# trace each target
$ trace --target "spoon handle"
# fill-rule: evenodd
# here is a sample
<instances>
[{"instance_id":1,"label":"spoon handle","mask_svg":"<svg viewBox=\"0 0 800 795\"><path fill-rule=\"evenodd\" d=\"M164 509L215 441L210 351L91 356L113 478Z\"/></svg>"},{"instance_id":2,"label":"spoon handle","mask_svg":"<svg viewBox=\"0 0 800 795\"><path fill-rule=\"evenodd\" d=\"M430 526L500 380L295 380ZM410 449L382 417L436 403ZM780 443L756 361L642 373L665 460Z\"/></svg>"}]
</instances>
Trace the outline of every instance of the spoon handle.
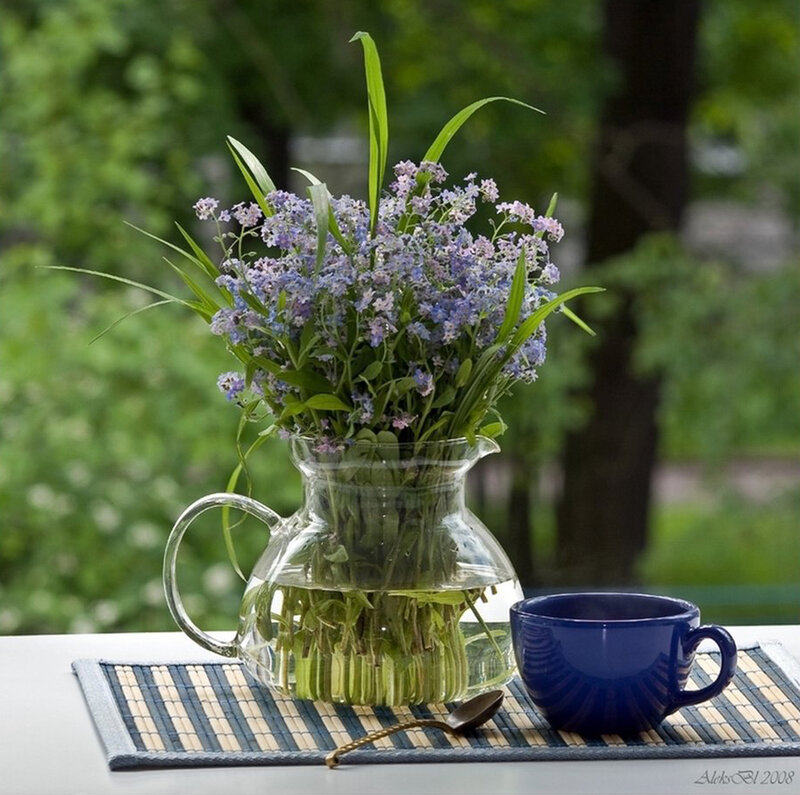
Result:
<instances>
[{"instance_id":1,"label":"spoon handle","mask_svg":"<svg viewBox=\"0 0 800 795\"><path fill-rule=\"evenodd\" d=\"M338 766L340 757L344 754L361 746L391 735L398 732L418 727L433 727L452 732L451 728L447 723L434 719L415 719L372 732L362 737L340 746L329 753L324 760L329 769Z\"/></svg>"}]
</instances>

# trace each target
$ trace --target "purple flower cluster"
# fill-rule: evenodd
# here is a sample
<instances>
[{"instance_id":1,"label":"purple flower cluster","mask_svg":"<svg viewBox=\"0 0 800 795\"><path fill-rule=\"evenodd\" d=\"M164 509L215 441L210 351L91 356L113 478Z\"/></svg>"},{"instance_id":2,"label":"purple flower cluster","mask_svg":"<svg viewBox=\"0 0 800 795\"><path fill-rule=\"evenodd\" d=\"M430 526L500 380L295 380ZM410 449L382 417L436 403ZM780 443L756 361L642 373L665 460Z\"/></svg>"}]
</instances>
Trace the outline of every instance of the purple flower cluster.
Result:
<instances>
[{"instance_id":1,"label":"purple flower cluster","mask_svg":"<svg viewBox=\"0 0 800 795\"><path fill-rule=\"evenodd\" d=\"M334 427L330 439L359 427L406 430L420 417L431 417L431 405L446 384L452 383L461 362L476 358L494 342L505 317L514 273L521 255L528 266L527 286L518 323L555 295L549 288L559 280L559 269L550 261L548 243L560 240L564 231L556 219L539 215L524 202L497 202L499 191L494 181L469 174L462 184L444 188L447 175L441 164L401 162L394 169L394 180L382 198L374 232L370 233L370 212L365 202L346 196L329 198L340 236L328 233L324 259L318 263L316 218L311 201L281 190L264 197L271 214L265 217L258 205L242 203L218 212L218 201L205 197L194 205L199 218L216 221L225 254L216 284L230 300L210 321L211 331L256 360L251 382L278 417L291 404L310 396L296 379L280 380L280 370L309 372L352 408L344 423ZM505 380L533 381L546 355L544 325L514 355L502 371ZM228 372L219 378L219 386L230 400L238 399L246 387L244 378ZM481 203L494 210L490 235L473 233L470 227ZM289 412L283 427L304 432L321 429L304 427L302 412ZM388 362L391 369L366 378L371 362ZM238 223L238 231L224 231L221 223Z\"/></svg>"},{"instance_id":2,"label":"purple flower cluster","mask_svg":"<svg viewBox=\"0 0 800 795\"><path fill-rule=\"evenodd\" d=\"M246 387L245 379L238 372L227 372L220 375L217 381L218 388L220 389L229 401L236 401L244 391Z\"/></svg>"}]
</instances>

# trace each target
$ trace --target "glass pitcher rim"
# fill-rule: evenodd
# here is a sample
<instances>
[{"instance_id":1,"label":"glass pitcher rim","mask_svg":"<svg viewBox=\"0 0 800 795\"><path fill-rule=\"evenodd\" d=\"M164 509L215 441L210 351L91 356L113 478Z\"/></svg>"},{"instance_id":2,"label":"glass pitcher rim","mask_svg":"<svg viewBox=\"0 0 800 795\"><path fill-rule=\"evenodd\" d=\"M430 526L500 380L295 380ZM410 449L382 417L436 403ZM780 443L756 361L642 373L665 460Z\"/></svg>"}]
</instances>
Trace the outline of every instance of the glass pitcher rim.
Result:
<instances>
[{"instance_id":1,"label":"glass pitcher rim","mask_svg":"<svg viewBox=\"0 0 800 795\"><path fill-rule=\"evenodd\" d=\"M464 436L436 440L414 441L377 441L376 444L385 447L391 447L406 450L418 449L422 451L436 449L452 450L460 446L481 452L481 457L501 451L501 447L496 440L487 436L476 434L474 443ZM292 434L287 437L290 445L298 442L308 445L310 450L314 450L313 446L321 441L320 437L316 437L305 434ZM352 438L344 441L345 450L360 440Z\"/></svg>"}]
</instances>

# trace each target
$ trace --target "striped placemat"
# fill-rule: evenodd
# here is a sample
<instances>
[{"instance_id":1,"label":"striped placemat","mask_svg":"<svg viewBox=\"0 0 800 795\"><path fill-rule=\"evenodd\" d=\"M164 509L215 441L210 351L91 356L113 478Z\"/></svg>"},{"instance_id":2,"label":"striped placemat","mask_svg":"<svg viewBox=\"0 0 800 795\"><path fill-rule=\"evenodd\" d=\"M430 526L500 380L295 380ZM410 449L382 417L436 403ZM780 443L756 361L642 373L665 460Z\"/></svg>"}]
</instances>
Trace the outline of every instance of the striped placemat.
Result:
<instances>
[{"instance_id":1,"label":"striped placemat","mask_svg":"<svg viewBox=\"0 0 800 795\"><path fill-rule=\"evenodd\" d=\"M321 764L329 751L369 732L414 717L444 717L454 705L429 705L405 708L355 707L289 699L256 684L239 663L146 663L79 660L73 664L113 769L182 766ZM800 753L800 683L778 664L783 649L756 647L739 651L738 671L731 685L718 698L670 715L657 730L630 736L605 735L594 739L552 730L531 703L518 679L506 686L503 706L491 721L464 737L454 737L433 729L418 729L385 738L345 756L345 763L480 761L785 755ZM718 654L698 653L691 677L695 686L707 685L716 675Z\"/></svg>"}]
</instances>

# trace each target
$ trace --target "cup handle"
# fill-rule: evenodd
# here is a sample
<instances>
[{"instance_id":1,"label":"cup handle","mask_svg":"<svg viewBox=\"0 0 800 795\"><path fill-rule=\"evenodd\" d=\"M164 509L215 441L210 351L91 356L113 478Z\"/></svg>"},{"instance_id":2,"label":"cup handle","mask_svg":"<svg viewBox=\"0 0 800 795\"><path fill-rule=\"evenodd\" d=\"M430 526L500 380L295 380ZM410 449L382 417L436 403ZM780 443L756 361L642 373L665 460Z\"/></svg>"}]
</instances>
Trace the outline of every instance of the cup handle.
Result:
<instances>
[{"instance_id":1,"label":"cup handle","mask_svg":"<svg viewBox=\"0 0 800 795\"><path fill-rule=\"evenodd\" d=\"M261 520L266 526L269 540L270 528L282 519L274 510L248 497L233 493L216 493L200 498L184 510L175 523L168 539L165 552L163 570L163 580L167 604L173 618L181 630L203 648L226 657L236 657L240 648L236 638L227 642L218 641L197 627L188 615L183 605L177 584L176 567L178 548L185 533L189 526L199 515L212 508L219 507L233 507L243 511Z\"/></svg>"},{"instance_id":2,"label":"cup handle","mask_svg":"<svg viewBox=\"0 0 800 795\"><path fill-rule=\"evenodd\" d=\"M699 703L717 696L729 683L736 672L737 660L737 651L735 641L727 630L717 625L703 625L692 630L688 633L684 641L686 652L692 652L703 639L709 639L716 643L720 650L720 670L716 679L710 684L696 691L681 690L675 695L669 712L671 713L683 707Z\"/></svg>"}]
</instances>

